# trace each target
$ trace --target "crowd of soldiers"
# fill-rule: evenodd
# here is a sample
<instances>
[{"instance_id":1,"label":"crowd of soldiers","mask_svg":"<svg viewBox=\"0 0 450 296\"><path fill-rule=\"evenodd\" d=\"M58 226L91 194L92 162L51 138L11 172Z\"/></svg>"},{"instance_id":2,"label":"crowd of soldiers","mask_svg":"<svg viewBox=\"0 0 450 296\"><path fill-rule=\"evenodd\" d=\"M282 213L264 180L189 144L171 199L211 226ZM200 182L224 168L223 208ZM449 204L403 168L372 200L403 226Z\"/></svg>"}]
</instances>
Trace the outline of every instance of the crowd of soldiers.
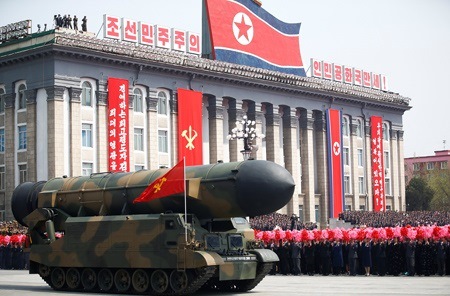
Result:
<instances>
[{"instance_id":1,"label":"crowd of soldiers","mask_svg":"<svg viewBox=\"0 0 450 296\"><path fill-rule=\"evenodd\" d=\"M28 259L29 253L23 251L27 247L27 237L26 235L27 229L18 224L16 221L10 221L6 222L0 222L0 269L16 269L14 270L27 269L28 267Z\"/></svg>"},{"instance_id":2,"label":"crowd of soldiers","mask_svg":"<svg viewBox=\"0 0 450 296\"><path fill-rule=\"evenodd\" d=\"M59 13L58 15L54 15L54 27L57 28L57 27L78 30L78 19L76 15L73 16L73 19L70 14L65 15L61 16ZM81 24L82 31L86 32L87 30L87 19L85 15L82 20L82 26Z\"/></svg>"}]
</instances>

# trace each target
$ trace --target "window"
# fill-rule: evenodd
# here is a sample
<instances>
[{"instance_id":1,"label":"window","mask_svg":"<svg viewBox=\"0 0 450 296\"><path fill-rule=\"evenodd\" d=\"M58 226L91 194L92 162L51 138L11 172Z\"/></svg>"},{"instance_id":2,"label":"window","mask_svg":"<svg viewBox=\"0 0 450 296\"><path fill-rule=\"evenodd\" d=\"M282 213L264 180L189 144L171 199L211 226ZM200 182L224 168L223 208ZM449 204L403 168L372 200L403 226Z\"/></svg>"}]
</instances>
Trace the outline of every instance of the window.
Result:
<instances>
[{"instance_id":1,"label":"window","mask_svg":"<svg viewBox=\"0 0 450 296\"><path fill-rule=\"evenodd\" d=\"M345 205L345 211L351 211L352 210L352 206L350 205Z\"/></svg>"},{"instance_id":2,"label":"window","mask_svg":"<svg viewBox=\"0 0 450 296\"><path fill-rule=\"evenodd\" d=\"M0 166L0 190L5 190L5 168L4 166Z\"/></svg>"},{"instance_id":3,"label":"window","mask_svg":"<svg viewBox=\"0 0 450 296\"><path fill-rule=\"evenodd\" d=\"M133 93L134 99L134 105L133 107L135 112L143 112L143 97L141 89L135 88Z\"/></svg>"},{"instance_id":4,"label":"window","mask_svg":"<svg viewBox=\"0 0 450 296\"><path fill-rule=\"evenodd\" d=\"M343 117L343 124L342 128L343 130L342 129L343 136L349 136L349 121L347 117Z\"/></svg>"},{"instance_id":5,"label":"window","mask_svg":"<svg viewBox=\"0 0 450 296\"><path fill-rule=\"evenodd\" d=\"M418 163L413 163L413 170L415 171L419 171L420 169L420 164Z\"/></svg>"},{"instance_id":6,"label":"window","mask_svg":"<svg viewBox=\"0 0 450 296\"><path fill-rule=\"evenodd\" d=\"M428 162L427 165L427 170L434 170L435 165L434 162Z\"/></svg>"},{"instance_id":7,"label":"window","mask_svg":"<svg viewBox=\"0 0 450 296\"><path fill-rule=\"evenodd\" d=\"M315 220L316 222L319 221L320 218L319 205L315 205Z\"/></svg>"},{"instance_id":8,"label":"window","mask_svg":"<svg viewBox=\"0 0 450 296\"><path fill-rule=\"evenodd\" d=\"M389 169L390 167L390 160L389 153L388 151L384 151L384 165L386 169Z\"/></svg>"},{"instance_id":9,"label":"window","mask_svg":"<svg viewBox=\"0 0 450 296\"><path fill-rule=\"evenodd\" d=\"M82 125L82 146L85 147L93 147L92 144L92 124L88 124L84 123Z\"/></svg>"},{"instance_id":10,"label":"window","mask_svg":"<svg viewBox=\"0 0 450 296\"><path fill-rule=\"evenodd\" d=\"M443 169L447 169L448 167L448 162L444 161L440 163L440 168Z\"/></svg>"},{"instance_id":11,"label":"window","mask_svg":"<svg viewBox=\"0 0 450 296\"><path fill-rule=\"evenodd\" d=\"M391 189L390 180L391 179L387 178L385 180L385 194L387 195L391 195Z\"/></svg>"},{"instance_id":12,"label":"window","mask_svg":"<svg viewBox=\"0 0 450 296\"><path fill-rule=\"evenodd\" d=\"M0 131L0 153L3 152L5 152L5 132L4 128L1 128Z\"/></svg>"},{"instance_id":13,"label":"window","mask_svg":"<svg viewBox=\"0 0 450 296\"><path fill-rule=\"evenodd\" d=\"M27 132L26 125L23 125L18 127L19 137L19 145L18 149L20 150L24 150L27 149Z\"/></svg>"},{"instance_id":14,"label":"window","mask_svg":"<svg viewBox=\"0 0 450 296\"><path fill-rule=\"evenodd\" d=\"M359 193L360 195L365 193L364 179L365 178L360 176L358 179L358 183Z\"/></svg>"},{"instance_id":15,"label":"window","mask_svg":"<svg viewBox=\"0 0 450 296\"><path fill-rule=\"evenodd\" d=\"M5 105L4 96L2 96L6 93L5 92L3 88L0 88L0 113L4 113L4 109Z\"/></svg>"},{"instance_id":16,"label":"window","mask_svg":"<svg viewBox=\"0 0 450 296\"><path fill-rule=\"evenodd\" d=\"M135 165L135 171L137 171L144 170L144 168L145 170L144 165Z\"/></svg>"},{"instance_id":17,"label":"window","mask_svg":"<svg viewBox=\"0 0 450 296\"><path fill-rule=\"evenodd\" d=\"M383 123L383 140L384 140L388 141L389 139L389 127L387 123Z\"/></svg>"},{"instance_id":18,"label":"window","mask_svg":"<svg viewBox=\"0 0 450 296\"><path fill-rule=\"evenodd\" d=\"M26 182L27 180L27 166L26 164L22 164L18 166L19 170L19 182L22 183Z\"/></svg>"},{"instance_id":19,"label":"window","mask_svg":"<svg viewBox=\"0 0 450 296\"><path fill-rule=\"evenodd\" d=\"M363 167L363 149L357 149L358 165L359 167Z\"/></svg>"},{"instance_id":20,"label":"window","mask_svg":"<svg viewBox=\"0 0 450 296\"><path fill-rule=\"evenodd\" d=\"M365 205L360 205L359 207L360 211L365 211Z\"/></svg>"},{"instance_id":21,"label":"window","mask_svg":"<svg viewBox=\"0 0 450 296\"><path fill-rule=\"evenodd\" d=\"M141 128L135 128L134 131L134 150L140 151L144 151L143 142L143 129Z\"/></svg>"},{"instance_id":22,"label":"window","mask_svg":"<svg viewBox=\"0 0 450 296\"><path fill-rule=\"evenodd\" d=\"M26 107L26 95L25 90L26 92L26 86L23 84L21 84L18 89L19 99L19 108L17 109L25 109Z\"/></svg>"},{"instance_id":23,"label":"window","mask_svg":"<svg viewBox=\"0 0 450 296\"><path fill-rule=\"evenodd\" d=\"M158 114L165 115L167 115L167 96L165 92L161 91L158 94Z\"/></svg>"},{"instance_id":24,"label":"window","mask_svg":"<svg viewBox=\"0 0 450 296\"><path fill-rule=\"evenodd\" d=\"M357 119L356 130L356 136L360 138L362 138L363 133L362 130L362 121L359 119Z\"/></svg>"},{"instance_id":25,"label":"window","mask_svg":"<svg viewBox=\"0 0 450 296\"><path fill-rule=\"evenodd\" d=\"M390 211L391 209L391 205L386 205L386 211Z\"/></svg>"},{"instance_id":26,"label":"window","mask_svg":"<svg viewBox=\"0 0 450 296\"><path fill-rule=\"evenodd\" d=\"M82 165L82 175L85 176L90 176L92 174L93 170L93 165L94 164L90 163L83 162Z\"/></svg>"},{"instance_id":27,"label":"window","mask_svg":"<svg viewBox=\"0 0 450 296\"><path fill-rule=\"evenodd\" d=\"M90 83L85 81L82 85L82 106L87 106L91 107L92 105L92 87Z\"/></svg>"},{"instance_id":28,"label":"window","mask_svg":"<svg viewBox=\"0 0 450 296\"><path fill-rule=\"evenodd\" d=\"M303 205L299 205L298 217L300 222L303 222Z\"/></svg>"},{"instance_id":29,"label":"window","mask_svg":"<svg viewBox=\"0 0 450 296\"><path fill-rule=\"evenodd\" d=\"M168 144L167 131L163 131L162 130L158 131L158 150L159 152L168 153Z\"/></svg>"},{"instance_id":30,"label":"window","mask_svg":"<svg viewBox=\"0 0 450 296\"><path fill-rule=\"evenodd\" d=\"M349 163L349 149L348 147L344 147L343 150L343 161L344 165L349 165L350 161Z\"/></svg>"},{"instance_id":31,"label":"window","mask_svg":"<svg viewBox=\"0 0 450 296\"><path fill-rule=\"evenodd\" d=\"M347 194L351 194L350 180L350 176L344 176L344 193Z\"/></svg>"}]
</instances>

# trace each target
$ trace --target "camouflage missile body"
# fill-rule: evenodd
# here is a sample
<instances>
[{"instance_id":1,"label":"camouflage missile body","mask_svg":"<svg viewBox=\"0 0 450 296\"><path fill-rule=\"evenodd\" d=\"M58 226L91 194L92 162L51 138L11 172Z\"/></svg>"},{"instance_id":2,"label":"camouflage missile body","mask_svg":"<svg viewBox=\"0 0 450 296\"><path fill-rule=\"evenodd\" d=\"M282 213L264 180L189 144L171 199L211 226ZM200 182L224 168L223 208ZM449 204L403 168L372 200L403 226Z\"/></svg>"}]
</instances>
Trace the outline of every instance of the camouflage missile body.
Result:
<instances>
[{"instance_id":1,"label":"camouflage missile body","mask_svg":"<svg viewBox=\"0 0 450 296\"><path fill-rule=\"evenodd\" d=\"M109 173L70 178L55 178L47 182L23 183L15 189L12 199L12 208L15 218L21 223L29 227L29 233L32 243L30 253L30 273L37 273L54 289L61 290L171 295L191 294L201 288L225 291L247 291L255 287L269 271L278 257L271 250L261 249L255 243L253 231L244 217L271 213L285 205L291 199L295 185L291 175L284 168L269 161L253 160L250 161L186 167L186 179L200 178L199 186L194 191L197 198L187 197L187 215L184 214L184 197L178 194L144 203L133 204L133 200L152 182L164 174L168 170L142 171L130 173ZM59 239L57 233L64 233Z\"/></svg>"}]
</instances>

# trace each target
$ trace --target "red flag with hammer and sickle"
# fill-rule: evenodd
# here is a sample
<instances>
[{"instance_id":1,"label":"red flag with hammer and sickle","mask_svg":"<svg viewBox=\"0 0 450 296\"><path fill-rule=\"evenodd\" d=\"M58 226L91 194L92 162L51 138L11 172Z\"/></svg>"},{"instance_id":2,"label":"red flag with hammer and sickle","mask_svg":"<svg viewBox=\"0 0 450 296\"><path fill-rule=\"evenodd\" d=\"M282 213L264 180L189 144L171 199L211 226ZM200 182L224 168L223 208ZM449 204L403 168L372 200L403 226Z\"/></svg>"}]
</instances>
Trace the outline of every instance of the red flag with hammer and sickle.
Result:
<instances>
[{"instance_id":1,"label":"red flag with hammer and sickle","mask_svg":"<svg viewBox=\"0 0 450 296\"><path fill-rule=\"evenodd\" d=\"M133 202L134 203L151 201L151 200L168 196L176 194L184 193L185 188L185 184L184 159L183 159L165 174L151 183Z\"/></svg>"},{"instance_id":2,"label":"red flag with hammer and sickle","mask_svg":"<svg viewBox=\"0 0 450 296\"><path fill-rule=\"evenodd\" d=\"M185 156L186 166L197 165L203 165L202 140L202 93L200 92L184 89L178 89L178 158L181 159Z\"/></svg>"}]
</instances>

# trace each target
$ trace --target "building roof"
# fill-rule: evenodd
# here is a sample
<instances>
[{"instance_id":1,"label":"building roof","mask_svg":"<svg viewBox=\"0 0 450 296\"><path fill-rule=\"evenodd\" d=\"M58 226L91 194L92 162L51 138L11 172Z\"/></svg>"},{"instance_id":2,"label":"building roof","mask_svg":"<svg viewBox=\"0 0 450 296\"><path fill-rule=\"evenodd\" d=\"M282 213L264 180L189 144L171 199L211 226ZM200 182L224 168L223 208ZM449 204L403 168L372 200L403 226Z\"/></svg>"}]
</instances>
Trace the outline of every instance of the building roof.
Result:
<instances>
[{"instance_id":1,"label":"building roof","mask_svg":"<svg viewBox=\"0 0 450 296\"><path fill-rule=\"evenodd\" d=\"M93 58L124 64L134 64L150 68L161 68L168 72L186 73L209 79L216 74L218 80L232 81L238 79L246 84L253 84L273 89L280 88L287 89L295 93L304 93L338 100L363 102L368 105L374 104L403 111L410 109L410 98L392 92L373 89L310 77L305 77L241 65L207 59L193 55L125 42L97 38L91 33L80 33L74 30L62 29L58 29L34 34L27 37L0 45L0 66L11 64L23 59L22 53L35 49L52 46L54 50L72 49L76 55L89 55ZM99 54L94 58L92 51Z\"/></svg>"}]
</instances>

